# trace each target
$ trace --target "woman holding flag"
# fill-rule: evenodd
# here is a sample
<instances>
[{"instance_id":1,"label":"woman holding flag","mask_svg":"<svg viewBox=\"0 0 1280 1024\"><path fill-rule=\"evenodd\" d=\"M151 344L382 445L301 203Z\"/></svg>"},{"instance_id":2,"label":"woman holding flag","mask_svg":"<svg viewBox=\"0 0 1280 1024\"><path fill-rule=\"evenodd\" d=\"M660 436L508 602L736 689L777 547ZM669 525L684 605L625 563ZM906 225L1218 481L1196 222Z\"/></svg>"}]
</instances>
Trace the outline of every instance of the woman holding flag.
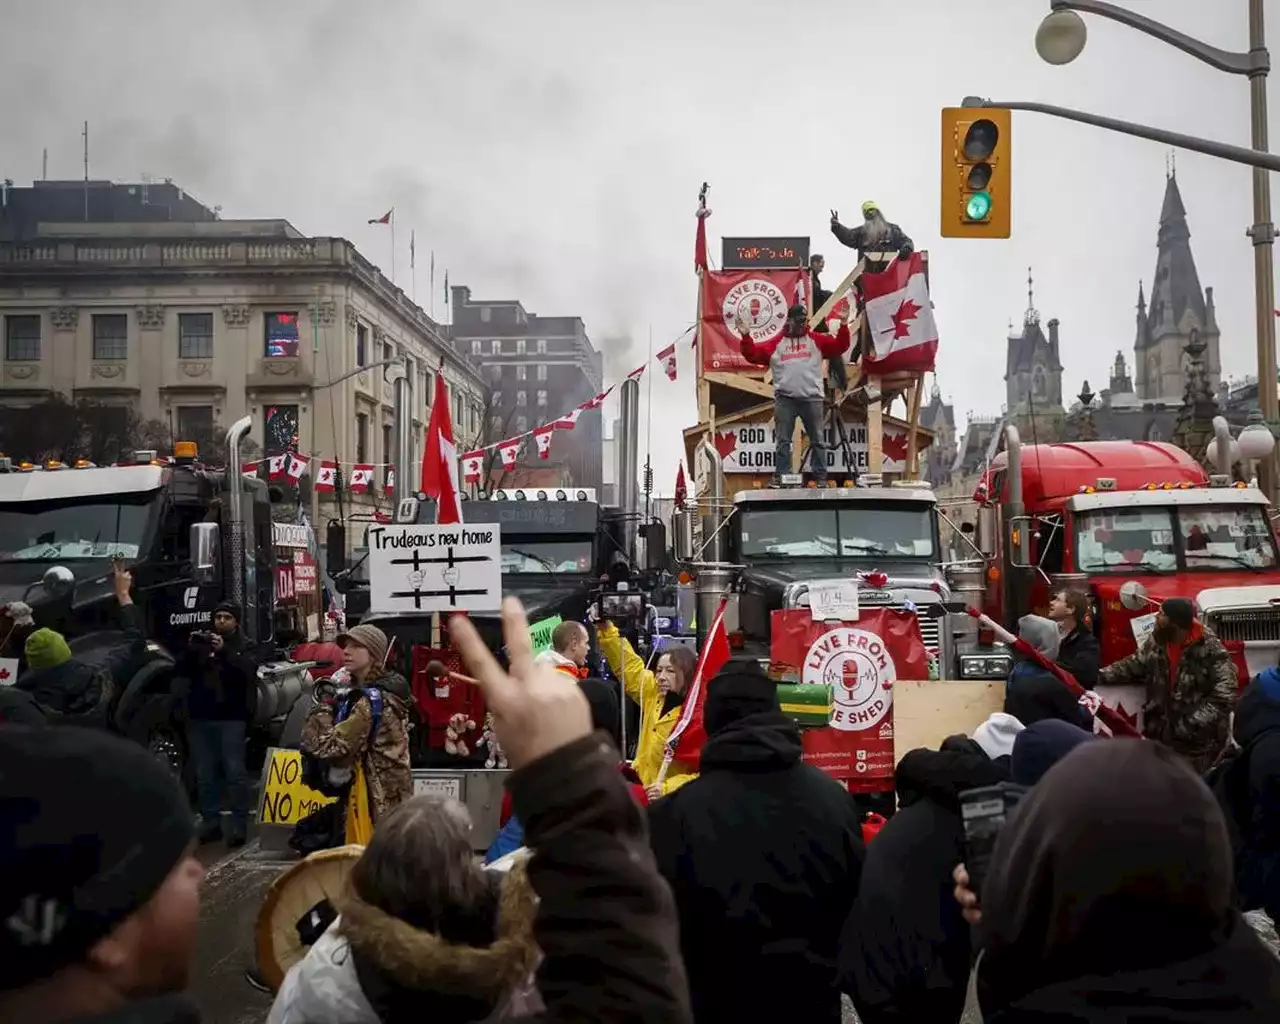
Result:
<instances>
[{"instance_id":1,"label":"woman holding flag","mask_svg":"<svg viewBox=\"0 0 1280 1024\"><path fill-rule=\"evenodd\" d=\"M622 680L627 696L639 706L641 714L636 755L633 766L651 800L667 795L697 776L696 763L667 759L667 744L673 730L681 718L689 685L694 676L695 656L687 647L673 646L659 655L655 668L651 671L612 622L604 620L597 623L597 641L612 673Z\"/></svg>"}]
</instances>

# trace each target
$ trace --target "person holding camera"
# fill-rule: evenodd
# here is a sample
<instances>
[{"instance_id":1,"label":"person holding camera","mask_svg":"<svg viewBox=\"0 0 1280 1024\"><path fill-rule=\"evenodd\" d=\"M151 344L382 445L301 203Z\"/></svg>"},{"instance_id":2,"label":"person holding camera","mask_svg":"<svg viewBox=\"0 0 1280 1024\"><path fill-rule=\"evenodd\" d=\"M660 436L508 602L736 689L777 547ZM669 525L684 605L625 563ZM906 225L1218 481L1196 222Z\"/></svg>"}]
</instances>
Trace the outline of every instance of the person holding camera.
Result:
<instances>
[{"instance_id":1,"label":"person holding camera","mask_svg":"<svg viewBox=\"0 0 1280 1024\"><path fill-rule=\"evenodd\" d=\"M200 844L215 842L224 836L229 847L243 846L247 836L250 796L245 757L246 734L256 692L256 664L244 649L244 640L240 628L241 610L238 604L223 601L213 609L212 631L192 631L174 674L187 683L187 740L195 767L201 824L198 836ZM225 799L231 816L224 834L220 814Z\"/></svg>"}]
</instances>

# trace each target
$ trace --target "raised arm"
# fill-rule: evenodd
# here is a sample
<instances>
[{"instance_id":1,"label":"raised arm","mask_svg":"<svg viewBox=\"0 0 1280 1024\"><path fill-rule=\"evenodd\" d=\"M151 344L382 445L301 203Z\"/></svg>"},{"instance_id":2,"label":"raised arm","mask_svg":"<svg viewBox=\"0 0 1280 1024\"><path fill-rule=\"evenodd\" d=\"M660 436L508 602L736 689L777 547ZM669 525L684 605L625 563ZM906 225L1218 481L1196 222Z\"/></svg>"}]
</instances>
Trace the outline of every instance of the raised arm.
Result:
<instances>
[{"instance_id":1,"label":"raised arm","mask_svg":"<svg viewBox=\"0 0 1280 1024\"><path fill-rule=\"evenodd\" d=\"M755 365L768 366L772 356L783 334L780 334L768 341L762 342L755 342L748 333L743 332L740 339L741 345L741 351L745 359Z\"/></svg>"},{"instance_id":2,"label":"raised arm","mask_svg":"<svg viewBox=\"0 0 1280 1024\"><path fill-rule=\"evenodd\" d=\"M840 356L849 348L851 337L847 323L843 323L835 336L810 331L809 336L815 344L822 356L829 359L834 359Z\"/></svg>"}]
</instances>

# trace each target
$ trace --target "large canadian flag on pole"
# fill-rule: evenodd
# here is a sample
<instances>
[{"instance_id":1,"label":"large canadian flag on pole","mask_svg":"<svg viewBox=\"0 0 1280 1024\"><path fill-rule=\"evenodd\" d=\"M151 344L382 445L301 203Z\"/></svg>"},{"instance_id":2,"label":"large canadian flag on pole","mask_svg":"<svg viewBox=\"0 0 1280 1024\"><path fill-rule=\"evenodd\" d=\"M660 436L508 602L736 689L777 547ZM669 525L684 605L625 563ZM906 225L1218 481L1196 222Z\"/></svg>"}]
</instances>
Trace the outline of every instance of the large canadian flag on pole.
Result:
<instances>
[{"instance_id":1,"label":"large canadian flag on pole","mask_svg":"<svg viewBox=\"0 0 1280 1024\"><path fill-rule=\"evenodd\" d=\"M436 524L462 523L461 494L458 473L458 452L454 437L449 408L447 391L442 366L435 376L435 387L422 464L422 491L436 502Z\"/></svg>"},{"instance_id":2,"label":"large canadian flag on pole","mask_svg":"<svg viewBox=\"0 0 1280 1024\"><path fill-rule=\"evenodd\" d=\"M884 272L862 275L864 306L873 352L864 353L864 370L869 376L898 372L921 373L934 370L938 338L925 272L925 256L914 251L909 258L896 260Z\"/></svg>"},{"instance_id":3,"label":"large canadian flag on pole","mask_svg":"<svg viewBox=\"0 0 1280 1024\"><path fill-rule=\"evenodd\" d=\"M708 684L729 661L732 654L724 621L726 599L722 598L714 616L684 700L682 713L672 729L667 742L667 750L658 782L664 780L670 761L677 760L696 767L700 762L701 749L708 739L702 717Z\"/></svg>"}]
</instances>

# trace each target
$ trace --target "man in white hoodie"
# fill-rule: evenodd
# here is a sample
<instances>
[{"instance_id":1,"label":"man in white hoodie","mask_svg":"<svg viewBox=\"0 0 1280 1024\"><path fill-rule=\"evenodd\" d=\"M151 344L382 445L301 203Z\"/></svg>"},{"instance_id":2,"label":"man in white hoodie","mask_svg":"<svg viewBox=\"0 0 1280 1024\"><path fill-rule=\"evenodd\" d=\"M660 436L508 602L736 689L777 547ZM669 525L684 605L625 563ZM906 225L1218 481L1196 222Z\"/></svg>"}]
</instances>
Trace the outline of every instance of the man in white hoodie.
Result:
<instances>
[{"instance_id":1,"label":"man in white hoodie","mask_svg":"<svg viewBox=\"0 0 1280 1024\"><path fill-rule=\"evenodd\" d=\"M577 679L583 678L590 644L589 634L585 625L577 621L569 620L560 623L552 633L552 646L535 659L537 663L549 664L558 670Z\"/></svg>"}]
</instances>

